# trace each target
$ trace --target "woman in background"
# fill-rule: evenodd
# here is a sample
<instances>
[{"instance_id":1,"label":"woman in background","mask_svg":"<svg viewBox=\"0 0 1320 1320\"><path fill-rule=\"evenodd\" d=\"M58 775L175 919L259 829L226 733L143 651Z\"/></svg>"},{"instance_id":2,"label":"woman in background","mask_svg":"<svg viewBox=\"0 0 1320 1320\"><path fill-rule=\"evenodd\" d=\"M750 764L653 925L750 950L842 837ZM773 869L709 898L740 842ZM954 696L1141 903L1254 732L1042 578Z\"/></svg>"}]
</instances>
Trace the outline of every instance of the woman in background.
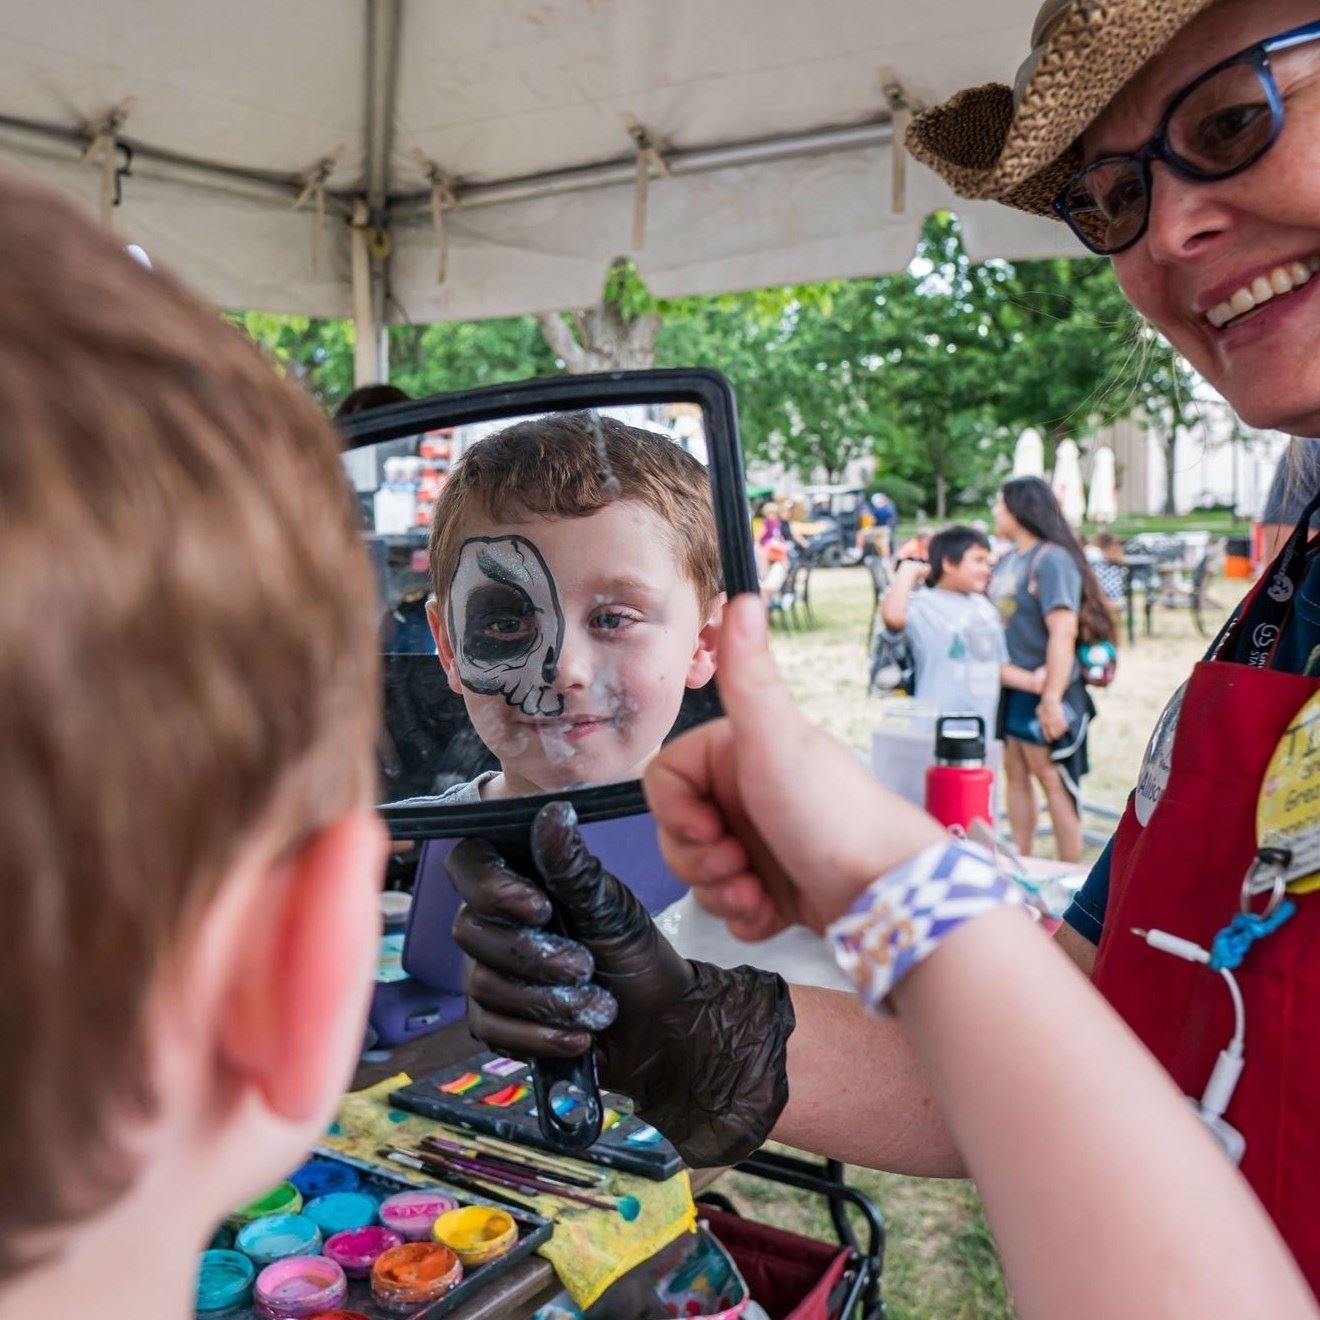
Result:
<instances>
[{"instance_id":1,"label":"woman in background","mask_svg":"<svg viewBox=\"0 0 1320 1320\"><path fill-rule=\"evenodd\" d=\"M1031 676L1044 667L1044 687L1005 686L999 709L998 734L1005 744L1004 768L1009 819L1015 845L1024 857L1031 854L1038 818L1035 783L1043 789L1060 860L1074 863L1081 859L1082 833L1078 784L1089 768L1087 730L1095 712L1084 685L1076 654L1079 638L1113 641L1113 621L1098 582L1048 483L1037 477L1017 477L1005 483L994 506L995 530L1015 547L998 563L989 591L1003 618L1011 671Z\"/></svg>"}]
</instances>

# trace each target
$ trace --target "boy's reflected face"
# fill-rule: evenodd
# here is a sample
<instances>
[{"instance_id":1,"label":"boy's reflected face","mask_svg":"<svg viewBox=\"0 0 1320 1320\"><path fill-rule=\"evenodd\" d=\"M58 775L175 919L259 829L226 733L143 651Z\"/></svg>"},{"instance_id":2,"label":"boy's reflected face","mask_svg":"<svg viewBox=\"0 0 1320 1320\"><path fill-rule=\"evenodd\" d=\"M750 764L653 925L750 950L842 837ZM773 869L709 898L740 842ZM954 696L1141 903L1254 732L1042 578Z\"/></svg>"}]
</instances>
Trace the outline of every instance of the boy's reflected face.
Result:
<instances>
[{"instance_id":1,"label":"boy's reflected face","mask_svg":"<svg viewBox=\"0 0 1320 1320\"><path fill-rule=\"evenodd\" d=\"M621 500L585 518L551 519L531 515L513 524L474 526L462 549L444 609L430 611L439 655L452 689L462 693L476 732L500 760L503 774L485 788L484 797L505 797L636 778L673 726L686 688L703 686L713 674L717 610L708 609L679 565L670 530L654 512L637 501Z\"/></svg>"}]
</instances>

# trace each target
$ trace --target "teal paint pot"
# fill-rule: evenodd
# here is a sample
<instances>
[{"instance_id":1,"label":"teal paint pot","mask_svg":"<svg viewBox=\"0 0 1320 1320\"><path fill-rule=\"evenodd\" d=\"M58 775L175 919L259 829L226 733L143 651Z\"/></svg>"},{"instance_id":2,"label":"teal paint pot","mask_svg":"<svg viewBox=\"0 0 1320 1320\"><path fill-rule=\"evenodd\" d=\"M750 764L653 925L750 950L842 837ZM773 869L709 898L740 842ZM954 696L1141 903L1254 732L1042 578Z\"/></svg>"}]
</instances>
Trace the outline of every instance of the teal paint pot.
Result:
<instances>
[{"instance_id":1,"label":"teal paint pot","mask_svg":"<svg viewBox=\"0 0 1320 1320\"><path fill-rule=\"evenodd\" d=\"M370 1194L360 1192L335 1192L317 1198L304 1205L302 1215L314 1222L325 1238L340 1232L367 1227L376 1222L378 1203Z\"/></svg>"},{"instance_id":2,"label":"teal paint pot","mask_svg":"<svg viewBox=\"0 0 1320 1320\"><path fill-rule=\"evenodd\" d=\"M229 1310L246 1304L252 1295L256 1269L252 1261L240 1252L227 1249L208 1249L201 1253L196 1284L196 1311L203 1316Z\"/></svg>"},{"instance_id":3,"label":"teal paint pot","mask_svg":"<svg viewBox=\"0 0 1320 1320\"><path fill-rule=\"evenodd\" d=\"M296 1256L310 1256L319 1253L323 1236L315 1222L301 1214L281 1214L262 1217L244 1226L237 1236L236 1247L260 1269L281 1259Z\"/></svg>"}]
</instances>

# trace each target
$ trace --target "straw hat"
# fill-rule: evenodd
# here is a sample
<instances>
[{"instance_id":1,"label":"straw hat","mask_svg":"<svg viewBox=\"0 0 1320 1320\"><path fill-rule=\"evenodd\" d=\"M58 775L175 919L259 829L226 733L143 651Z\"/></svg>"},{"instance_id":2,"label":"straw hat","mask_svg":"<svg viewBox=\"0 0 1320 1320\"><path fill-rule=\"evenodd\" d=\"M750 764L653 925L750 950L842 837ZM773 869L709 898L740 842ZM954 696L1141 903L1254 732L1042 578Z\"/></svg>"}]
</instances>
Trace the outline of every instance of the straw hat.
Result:
<instances>
[{"instance_id":1,"label":"straw hat","mask_svg":"<svg viewBox=\"0 0 1320 1320\"><path fill-rule=\"evenodd\" d=\"M1215 0L1046 0L1033 27L1030 55L1018 73L1016 89L998 83L968 89L915 118L906 140L913 155L937 171L962 197L995 199L1021 210L1053 217L1052 202L1082 162L1079 137L1123 85L1169 42L1176 33Z\"/></svg>"}]
</instances>

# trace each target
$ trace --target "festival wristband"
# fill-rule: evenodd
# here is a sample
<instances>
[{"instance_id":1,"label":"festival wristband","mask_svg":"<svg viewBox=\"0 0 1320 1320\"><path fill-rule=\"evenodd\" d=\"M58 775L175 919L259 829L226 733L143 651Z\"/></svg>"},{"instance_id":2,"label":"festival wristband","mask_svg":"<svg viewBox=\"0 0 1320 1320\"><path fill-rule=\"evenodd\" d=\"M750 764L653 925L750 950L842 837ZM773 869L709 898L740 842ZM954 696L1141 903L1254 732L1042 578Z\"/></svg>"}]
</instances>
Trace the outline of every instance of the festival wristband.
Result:
<instances>
[{"instance_id":1,"label":"festival wristband","mask_svg":"<svg viewBox=\"0 0 1320 1320\"><path fill-rule=\"evenodd\" d=\"M869 1010L882 1014L889 1012L886 1001L898 983L936 949L947 936L968 921L999 908L1025 904L1027 898L1018 884L999 873L990 854L966 843L953 841L934 845L872 883L845 914L825 932L840 967L856 982L861 1000Z\"/></svg>"}]
</instances>

